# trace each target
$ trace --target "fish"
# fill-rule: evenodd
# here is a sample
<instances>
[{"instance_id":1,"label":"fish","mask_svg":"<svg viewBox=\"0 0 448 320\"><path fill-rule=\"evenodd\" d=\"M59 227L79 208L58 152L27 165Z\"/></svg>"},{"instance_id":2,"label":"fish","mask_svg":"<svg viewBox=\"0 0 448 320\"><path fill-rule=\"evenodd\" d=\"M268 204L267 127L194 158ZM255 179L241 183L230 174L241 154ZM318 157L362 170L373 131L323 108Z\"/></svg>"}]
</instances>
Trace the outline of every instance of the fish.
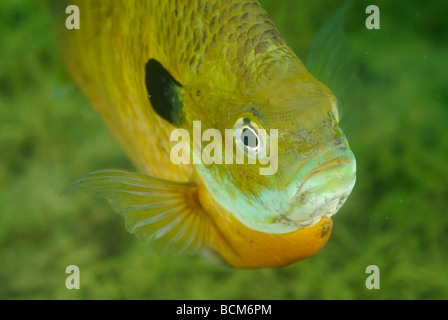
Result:
<instances>
[{"instance_id":1,"label":"fish","mask_svg":"<svg viewBox=\"0 0 448 320\"><path fill-rule=\"evenodd\" d=\"M107 200L114 211L124 218L127 230L158 251L182 255L199 255L211 261L236 268L268 268L281 267L312 256L321 250L329 239L333 225L332 217L342 206L353 189L356 179L356 159L340 126L337 98L327 86L313 76L281 36L264 8L255 0L151 0L114 0L88 1L76 0L62 3L78 6L80 15L80 30L62 30L60 34L63 56L73 77L122 146L135 168L135 172L116 169L97 170L70 184L64 191L81 190ZM209 140L203 138L207 129L215 130L233 144L225 147L225 156L213 148L213 157L223 161L219 163L200 161ZM173 161L173 148L176 144L182 161ZM176 129L187 133L186 137L173 139ZM237 154L243 154L248 163L234 161ZM199 122L203 128L198 133L194 124ZM234 132L229 139L226 130ZM213 142L219 138L215 133Z\"/></svg>"}]
</instances>

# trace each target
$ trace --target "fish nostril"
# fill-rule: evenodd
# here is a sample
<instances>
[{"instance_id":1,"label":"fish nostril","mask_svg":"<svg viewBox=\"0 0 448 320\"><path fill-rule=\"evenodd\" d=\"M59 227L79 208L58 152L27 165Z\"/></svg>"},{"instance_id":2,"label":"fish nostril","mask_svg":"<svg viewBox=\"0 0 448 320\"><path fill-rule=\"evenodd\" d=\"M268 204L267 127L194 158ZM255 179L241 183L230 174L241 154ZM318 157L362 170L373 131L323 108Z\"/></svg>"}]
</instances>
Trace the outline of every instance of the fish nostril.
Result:
<instances>
[{"instance_id":1,"label":"fish nostril","mask_svg":"<svg viewBox=\"0 0 448 320\"><path fill-rule=\"evenodd\" d=\"M307 145L309 144L307 140L303 138L299 137L298 137L294 139L293 138L293 143L297 146L302 146Z\"/></svg>"},{"instance_id":2,"label":"fish nostril","mask_svg":"<svg viewBox=\"0 0 448 320\"><path fill-rule=\"evenodd\" d=\"M306 149L307 145L309 147L310 145L308 141L302 137L295 136L291 136L288 140L288 145L290 146L291 150L295 150L295 152L302 152Z\"/></svg>"}]
</instances>

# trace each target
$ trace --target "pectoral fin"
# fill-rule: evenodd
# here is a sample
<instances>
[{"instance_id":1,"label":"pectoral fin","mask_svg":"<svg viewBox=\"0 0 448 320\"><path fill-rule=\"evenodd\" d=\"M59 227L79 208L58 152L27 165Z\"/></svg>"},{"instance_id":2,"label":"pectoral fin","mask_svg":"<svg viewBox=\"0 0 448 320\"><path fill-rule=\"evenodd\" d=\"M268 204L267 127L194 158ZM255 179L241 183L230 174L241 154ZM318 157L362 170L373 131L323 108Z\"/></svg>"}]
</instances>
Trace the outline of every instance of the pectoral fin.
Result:
<instances>
[{"instance_id":1,"label":"pectoral fin","mask_svg":"<svg viewBox=\"0 0 448 320\"><path fill-rule=\"evenodd\" d=\"M118 170L103 170L90 173L85 177L69 185L63 192L79 189L99 197L107 199L114 211L120 214L125 219L127 231L143 239L152 247L159 251L167 251L178 254L195 254L200 253L207 243L209 228L209 219L197 200L197 188L196 184L181 183L162 180L130 172Z\"/></svg>"}]
</instances>

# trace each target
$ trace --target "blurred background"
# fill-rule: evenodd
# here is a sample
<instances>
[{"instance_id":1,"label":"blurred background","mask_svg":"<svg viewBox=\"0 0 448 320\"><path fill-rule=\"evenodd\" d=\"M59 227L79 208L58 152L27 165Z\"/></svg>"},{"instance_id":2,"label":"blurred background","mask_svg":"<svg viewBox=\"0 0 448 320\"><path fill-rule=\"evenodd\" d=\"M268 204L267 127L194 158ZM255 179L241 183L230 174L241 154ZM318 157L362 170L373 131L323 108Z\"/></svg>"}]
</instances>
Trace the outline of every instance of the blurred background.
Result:
<instances>
[{"instance_id":1,"label":"blurred background","mask_svg":"<svg viewBox=\"0 0 448 320\"><path fill-rule=\"evenodd\" d=\"M342 111L343 126L358 162L357 184L347 202L334 218L333 234L325 248L312 258L279 269L240 270L214 265L198 257L180 257L156 254L141 241L126 232L122 218L111 210L105 201L77 192L59 196L67 184L93 170L103 168L133 169L132 165L92 107L65 71L55 37L53 24L45 7L36 0L0 1L0 299L448 299L448 21L443 1L412 1L400 2L358 1L347 11L345 28L356 66L357 78L350 86L347 106ZM263 4L282 35L304 62L318 29L345 3L340 1L274 1L264 0ZM81 269L81 290L67 290L65 268L73 263ZM380 7L380 30L369 30L365 28L366 6L375 3ZM367 265L377 265L380 270L380 290L368 290L365 286Z\"/></svg>"}]
</instances>

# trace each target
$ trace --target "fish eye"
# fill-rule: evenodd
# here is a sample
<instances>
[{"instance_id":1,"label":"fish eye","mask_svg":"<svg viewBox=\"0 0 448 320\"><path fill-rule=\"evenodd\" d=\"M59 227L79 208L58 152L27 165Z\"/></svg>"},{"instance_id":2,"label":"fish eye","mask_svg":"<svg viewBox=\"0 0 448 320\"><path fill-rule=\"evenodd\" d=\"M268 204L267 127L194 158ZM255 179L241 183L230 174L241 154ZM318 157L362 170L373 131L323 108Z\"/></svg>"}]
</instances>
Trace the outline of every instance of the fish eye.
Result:
<instances>
[{"instance_id":1,"label":"fish eye","mask_svg":"<svg viewBox=\"0 0 448 320\"><path fill-rule=\"evenodd\" d=\"M253 158L262 158L265 154L266 138L266 134L263 134L259 129L256 123L246 117L244 117L237 120L234 127L234 137L237 147L247 155Z\"/></svg>"}]
</instances>

